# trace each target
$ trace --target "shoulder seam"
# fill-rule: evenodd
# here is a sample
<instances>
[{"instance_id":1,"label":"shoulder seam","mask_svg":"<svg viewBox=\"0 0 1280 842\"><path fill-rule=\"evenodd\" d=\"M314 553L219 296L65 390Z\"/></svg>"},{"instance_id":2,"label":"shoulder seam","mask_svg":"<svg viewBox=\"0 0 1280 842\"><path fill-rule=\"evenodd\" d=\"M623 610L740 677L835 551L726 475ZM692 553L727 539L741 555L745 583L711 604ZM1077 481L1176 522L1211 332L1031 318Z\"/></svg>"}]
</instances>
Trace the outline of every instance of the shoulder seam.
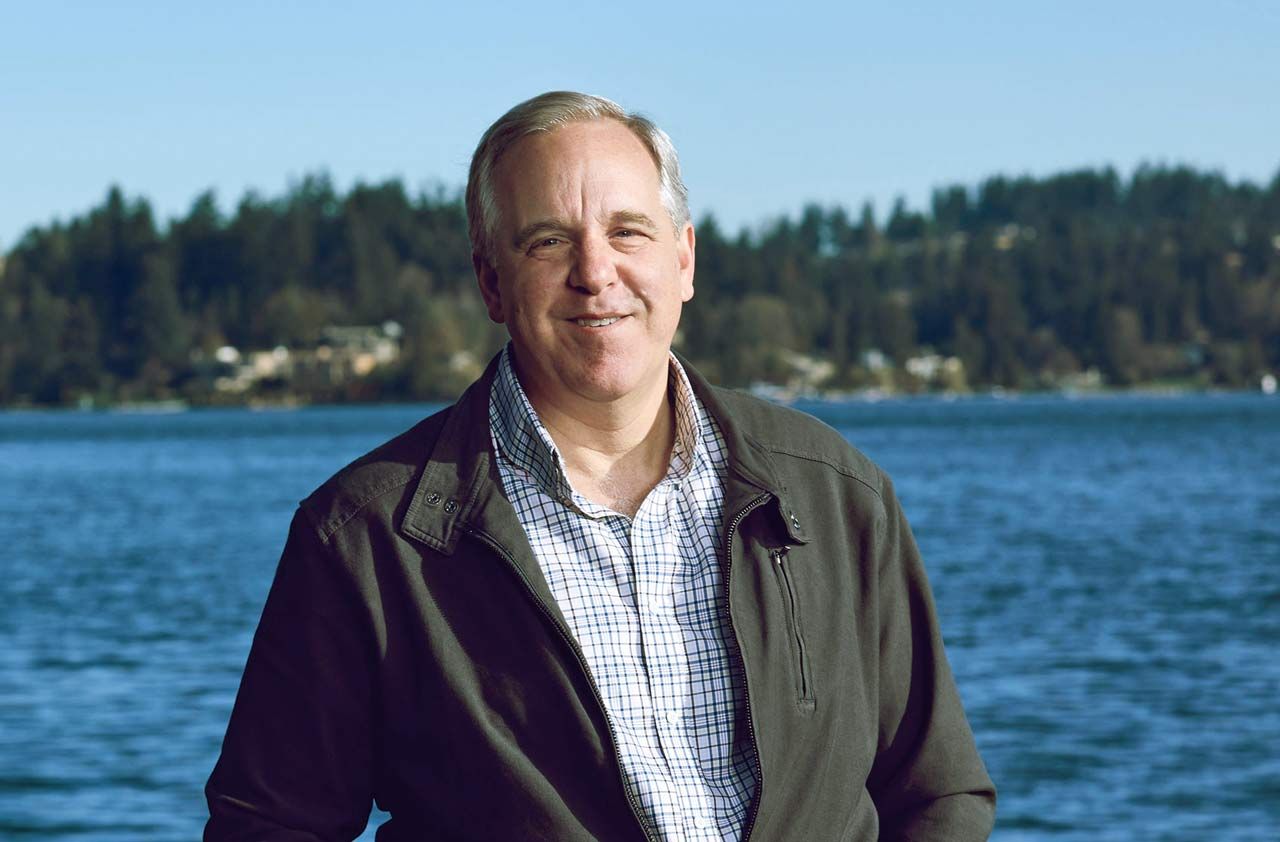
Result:
<instances>
[{"instance_id":1,"label":"shoulder seam","mask_svg":"<svg viewBox=\"0 0 1280 842\"><path fill-rule=\"evenodd\" d=\"M329 539L372 502L388 493L409 485L413 480L412 472L408 478L399 478L381 485L377 486L346 511L333 518L327 519L322 524L313 520L322 542L328 543Z\"/></svg>"},{"instance_id":2,"label":"shoulder seam","mask_svg":"<svg viewBox=\"0 0 1280 842\"><path fill-rule=\"evenodd\" d=\"M861 474L848 466L832 460L823 454L780 447L775 445L767 445L760 445L773 453L800 459L825 465L839 473L864 485L883 501L882 489L876 486Z\"/></svg>"},{"instance_id":3,"label":"shoulder seam","mask_svg":"<svg viewBox=\"0 0 1280 842\"><path fill-rule=\"evenodd\" d=\"M440 410L394 438L345 467L300 502L300 507L304 510L323 543L328 543L333 536L374 501L379 498L413 483L422 474L424 463L408 461L399 462L396 474L365 490L363 494L352 502L343 502L344 477L352 472L375 466L377 455L390 451L393 445L418 434L418 448L429 453L437 439L441 428L453 409L452 405ZM317 497L322 498L320 504L315 502ZM328 508L329 514L322 514Z\"/></svg>"}]
</instances>

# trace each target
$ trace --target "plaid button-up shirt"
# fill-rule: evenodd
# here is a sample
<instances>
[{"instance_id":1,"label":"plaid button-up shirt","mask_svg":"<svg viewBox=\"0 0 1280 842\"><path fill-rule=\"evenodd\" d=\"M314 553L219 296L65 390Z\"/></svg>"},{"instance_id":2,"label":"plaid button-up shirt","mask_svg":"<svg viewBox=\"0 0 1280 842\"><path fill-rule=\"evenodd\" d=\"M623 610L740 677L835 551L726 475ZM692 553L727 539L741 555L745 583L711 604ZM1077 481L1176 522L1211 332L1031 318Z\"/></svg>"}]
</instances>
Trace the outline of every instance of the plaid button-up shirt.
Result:
<instances>
[{"instance_id":1,"label":"plaid button-up shirt","mask_svg":"<svg viewBox=\"0 0 1280 842\"><path fill-rule=\"evenodd\" d=\"M578 495L568 480L561 455L533 409L514 372L507 347L491 390L489 420L501 482L600 691L621 758L624 781L652 837L679 840L740 840L756 782L752 749L746 734L743 679L728 618L722 570L723 491L728 457L719 428L700 406L677 359L671 358L671 391L674 399L676 434L669 470L631 519Z\"/></svg>"}]
</instances>

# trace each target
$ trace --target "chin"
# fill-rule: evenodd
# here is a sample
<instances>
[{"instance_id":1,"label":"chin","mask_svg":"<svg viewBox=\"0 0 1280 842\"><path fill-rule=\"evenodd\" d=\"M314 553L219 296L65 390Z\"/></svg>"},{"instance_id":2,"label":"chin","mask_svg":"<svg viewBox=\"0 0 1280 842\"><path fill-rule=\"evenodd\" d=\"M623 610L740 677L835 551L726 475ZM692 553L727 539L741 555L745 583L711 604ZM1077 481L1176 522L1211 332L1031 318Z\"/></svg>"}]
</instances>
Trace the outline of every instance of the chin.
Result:
<instances>
[{"instance_id":1,"label":"chin","mask_svg":"<svg viewBox=\"0 0 1280 842\"><path fill-rule=\"evenodd\" d=\"M638 379L628 378L592 376L575 377L570 383L570 388L576 393L582 397L592 401L605 402L616 400L627 396L639 387Z\"/></svg>"},{"instance_id":2,"label":"chin","mask_svg":"<svg viewBox=\"0 0 1280 842\"><path fill-rule=\"evenodd\" d=\"M603 402L620 399L645 387L645 369L636 361L623 361L613 360L575 367L574 371L564 372L566 384L577 394L590 400Z\"/></svg>"}]
</instances>

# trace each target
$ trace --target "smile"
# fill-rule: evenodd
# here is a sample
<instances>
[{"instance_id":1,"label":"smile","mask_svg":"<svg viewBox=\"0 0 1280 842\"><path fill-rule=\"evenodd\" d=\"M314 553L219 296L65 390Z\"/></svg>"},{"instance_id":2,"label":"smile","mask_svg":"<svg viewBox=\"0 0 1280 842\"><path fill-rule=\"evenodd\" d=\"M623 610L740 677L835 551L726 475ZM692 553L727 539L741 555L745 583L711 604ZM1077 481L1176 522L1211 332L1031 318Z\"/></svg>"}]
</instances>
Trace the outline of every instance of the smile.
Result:
<instances>
[{"instance_id":1,"label":"smile","mask_svg":"<svg viewBox=\"0 0 1280 842\"><path fill-rule=\"evenodd\" d=\"M588 318L579 318L574 320L577 325L585 327L602 327L610 325L620 320L619 316L594 319Z\"/></svg>"}]
</instances>

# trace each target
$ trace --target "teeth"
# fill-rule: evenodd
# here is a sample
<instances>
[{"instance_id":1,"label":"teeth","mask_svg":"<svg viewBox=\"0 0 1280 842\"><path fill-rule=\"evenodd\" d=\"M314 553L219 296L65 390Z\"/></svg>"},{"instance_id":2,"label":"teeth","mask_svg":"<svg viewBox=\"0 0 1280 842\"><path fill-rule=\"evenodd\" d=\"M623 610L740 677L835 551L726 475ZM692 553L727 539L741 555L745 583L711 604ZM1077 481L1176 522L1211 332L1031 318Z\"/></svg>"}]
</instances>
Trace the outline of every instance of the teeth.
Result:
<instances>
[{"instance_id":1,"label":"teeth","mask_svg":"<svg viewBox=\"0 0 1280 842\"><path fill-rule=\"evenodd\" d=\"M601 319L577 319L576 322L579 326L590 327L600 327L609 325L619 320L620 316Z\"/></svg>"}]
</instances>

